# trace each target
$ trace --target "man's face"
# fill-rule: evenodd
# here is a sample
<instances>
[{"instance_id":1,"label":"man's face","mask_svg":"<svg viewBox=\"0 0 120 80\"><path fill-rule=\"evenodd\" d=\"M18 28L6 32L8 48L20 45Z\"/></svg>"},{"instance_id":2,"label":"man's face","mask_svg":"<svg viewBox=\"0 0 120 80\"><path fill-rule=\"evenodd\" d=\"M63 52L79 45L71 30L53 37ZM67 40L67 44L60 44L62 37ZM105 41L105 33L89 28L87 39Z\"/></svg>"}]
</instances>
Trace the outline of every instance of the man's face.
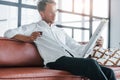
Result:
<instances>
[{"instance_id":1,"label":"man's face","mask_svg":"<svg viewBox=\"0 0 120 80\"><path fill-rule=\"evenodd\" d=\"M56 13L56 5L54 4L47 4L45 10L41 12L40 12L42 19L48 23L48 24L52 24L54 22Z\"/></svg>"}]
</instances>

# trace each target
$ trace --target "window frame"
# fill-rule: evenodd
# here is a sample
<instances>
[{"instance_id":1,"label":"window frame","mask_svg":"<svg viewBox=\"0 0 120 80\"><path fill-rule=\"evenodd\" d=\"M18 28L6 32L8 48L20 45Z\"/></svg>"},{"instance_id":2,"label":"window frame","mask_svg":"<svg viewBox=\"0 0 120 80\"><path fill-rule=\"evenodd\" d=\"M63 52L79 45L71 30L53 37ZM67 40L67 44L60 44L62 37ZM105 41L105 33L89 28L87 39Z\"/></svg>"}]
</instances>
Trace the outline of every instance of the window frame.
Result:
<instances>
[{"instance_id":1,"label":"window frame","mask_svg":"<svg viewBox=\"0 0 120 80\"><path fill-rule=\"evenodd\" d=\"M37 9L37 7L33 5L24 4L23 5L22 0L18 0L18 2L5 1L1 0L0 1L0 5L14 6L18 8L18 24L17 25L18 27L21 26L21 21L22 13L21 9L22 11L22 8ZM82 30L89 30L89 39L92 35L93 30L92 32L93 28L92 30L93 27L92 25L93 23L93 18L101 19L105 18L103 17L93 16L92 13L93 15L92 10L90 10L90 14L89 15L87 14L83 14L74 12L74 0L71 1L73 1L72 12L61 10L59 10L58 17L58 21L61 22L61 13L60 15L61 12L65 13L63 12L77 15L80 15L84 17L85 16L86 16L90 17L89 24L89 29L87 28L79 28ZM108 0L109 4L108 2L108 19L107 17L108 21L108 49L110 46L110 29L111 31L110 24L110 18L111 20L110 16L111 12L110 14L111 7L110 9L111 4L111 0ZM74 37L74 31L72 26L68 26L58 25L59 27L70 28L72 29L72 37ZM92 9L93 5L93 0L90 0L90 9ZM58 9L62 8L61 7L61 0L58 1L59 5L58 3ZM76 30L76 27L75 28Z\"/></svg>"}]
</instances>

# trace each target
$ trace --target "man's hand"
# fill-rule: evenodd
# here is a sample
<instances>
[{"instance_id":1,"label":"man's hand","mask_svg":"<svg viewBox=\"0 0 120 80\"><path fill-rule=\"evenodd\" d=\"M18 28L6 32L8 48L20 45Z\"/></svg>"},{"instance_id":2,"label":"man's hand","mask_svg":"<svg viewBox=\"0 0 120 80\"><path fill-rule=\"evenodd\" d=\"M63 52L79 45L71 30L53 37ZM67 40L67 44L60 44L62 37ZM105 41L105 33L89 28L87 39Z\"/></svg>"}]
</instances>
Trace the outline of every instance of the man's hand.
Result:
<instances>
[{"instance_id":1,"label":"man's hand","mask_svg":"<svg viewBox=\"0 0 120 80\"><path fill-rule=\"evenodd\" d=\"M97 40L95 46L102 47L103 45L104 40L102 36L100 36ZM89 42L78 42L82 45L85 45Z\"/></svg>"},{"instance_id":2,"label":"man's hand","mask_svg":"<svg viewBox=\"0 0 120 80\"><path fill-rule=\"evenodd\" d=\"M32 41L36 40L38 38L36 37L40 37L42 34L42 32L33 32L30 37Z\"/></svg>"},{"instance_id":3,"label":"man's hand","mask_svg":"<svg viewBox=\"0 0 120 80\"><path fill-rule=\"evenodd\" d=\"M104 40L102 36L101 36L97 39L96 44L95 46L102 47L103 45Z\"/></svg>"}]
</instances>

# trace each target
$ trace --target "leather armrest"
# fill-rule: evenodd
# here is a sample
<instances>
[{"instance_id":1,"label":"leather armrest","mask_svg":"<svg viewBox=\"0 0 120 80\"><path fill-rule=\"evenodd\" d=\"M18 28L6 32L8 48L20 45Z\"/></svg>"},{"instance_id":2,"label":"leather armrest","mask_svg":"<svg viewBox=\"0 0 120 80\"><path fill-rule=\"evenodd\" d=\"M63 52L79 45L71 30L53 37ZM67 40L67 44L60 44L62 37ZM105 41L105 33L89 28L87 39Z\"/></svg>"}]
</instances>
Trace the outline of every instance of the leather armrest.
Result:
<instances>
[{"instance_id":1,"label":"leather armrest","mask_svg":"<svg viewBox=\"0 0 120 80\"><path fill-rule=\"evenodd\" d=\"M12 39L0 38L0 66L43 66L43 60L40 55L35 45L30 43L28 43L17 41Z\"/></svg>"}]
</instances>

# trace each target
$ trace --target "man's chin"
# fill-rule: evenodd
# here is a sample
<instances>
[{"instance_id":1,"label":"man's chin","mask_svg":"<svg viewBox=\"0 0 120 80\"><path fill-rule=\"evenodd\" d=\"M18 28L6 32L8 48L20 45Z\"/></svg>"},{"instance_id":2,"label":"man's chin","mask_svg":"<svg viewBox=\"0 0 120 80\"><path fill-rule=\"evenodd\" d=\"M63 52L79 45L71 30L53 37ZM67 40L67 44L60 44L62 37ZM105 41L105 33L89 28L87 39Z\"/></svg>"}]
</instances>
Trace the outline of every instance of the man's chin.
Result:
<instances>
[{"instance_id":1,"label":"man's chin","mask_svg":"<svg viewBox=\"0 0 120 80\"><path fill-rule=\"evenodd\" d=\"M52 24L55 22L53 21L49 22Z\"/></svg>"}]
</instances>

